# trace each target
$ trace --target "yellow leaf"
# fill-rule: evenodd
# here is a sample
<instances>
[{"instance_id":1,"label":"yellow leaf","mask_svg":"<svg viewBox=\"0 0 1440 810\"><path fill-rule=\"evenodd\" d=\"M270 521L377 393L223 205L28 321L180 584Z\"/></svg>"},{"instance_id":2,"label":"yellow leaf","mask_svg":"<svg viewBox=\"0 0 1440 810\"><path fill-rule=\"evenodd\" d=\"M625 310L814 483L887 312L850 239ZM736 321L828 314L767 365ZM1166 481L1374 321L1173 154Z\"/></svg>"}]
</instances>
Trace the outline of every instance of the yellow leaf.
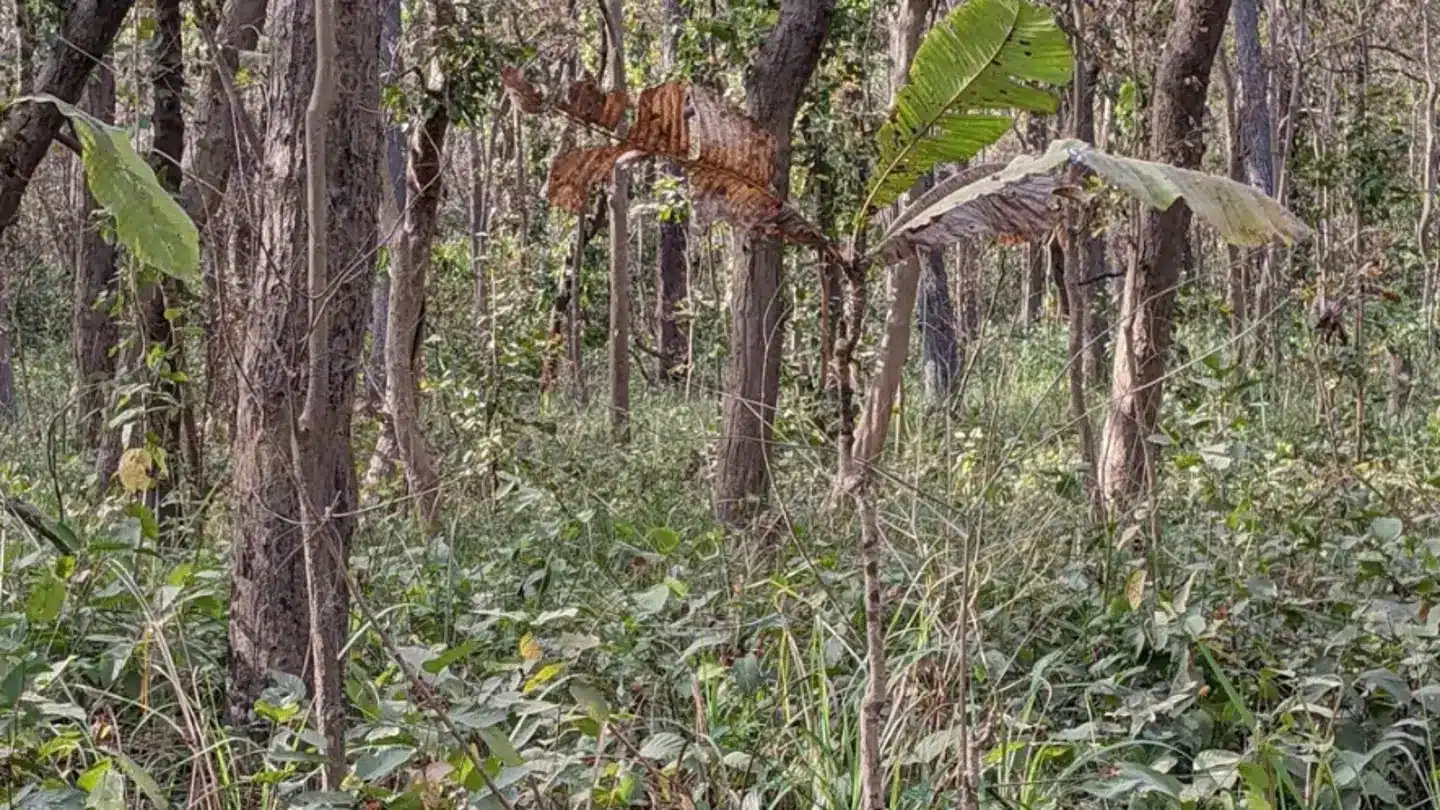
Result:
<instances>
[{"instance_id":1,"label":"yellow leaf","mask_svg":"<svg viewBox=\"0 0 1440 810\"><path fill-rule=\"evenodd\" d=\"M529 693L551 681L564 670L566 666L564 662L553 662L544 666L533 676L526 681L523 687L524 693Z\"/></svg>"},{"instance_id":2,"label":"yellow leaf","mask_svg":"<svg viewBox=\"0 0 1440 810\"><path fill-rule=\"evenodd\" d=\"M117 475L122 486L128 494L133 494L147 490L154 485L154 479L149 475L154 465L154 459L146 448L132 448L125 451L119 463Z\"/></svg>"},{"instance_id":3,"label":"yellow leaf","mask_svg":"<svg viewBox=\"0 0 1440 810\"><path fill-rule=\"evenodd\" d=\"M1128 604L1132 610L1138 609L1144 597L1147 580L1147 571L1143 567L1132 572L1126 581L1125 593Z\"/></svg>"},{"instance_id":4,"label":"yellow leaf","mask_svg":"<svg viewBox=\"0 0 1440 810\"><path fill-rule=\"evenodd\" d=\"M543 651L540 644L534 639L533 635L528 633L520 639L519 648L519 652L522 658L527 661L534 661L539 659L543 656Z\"/></svg>"}]
</instances>

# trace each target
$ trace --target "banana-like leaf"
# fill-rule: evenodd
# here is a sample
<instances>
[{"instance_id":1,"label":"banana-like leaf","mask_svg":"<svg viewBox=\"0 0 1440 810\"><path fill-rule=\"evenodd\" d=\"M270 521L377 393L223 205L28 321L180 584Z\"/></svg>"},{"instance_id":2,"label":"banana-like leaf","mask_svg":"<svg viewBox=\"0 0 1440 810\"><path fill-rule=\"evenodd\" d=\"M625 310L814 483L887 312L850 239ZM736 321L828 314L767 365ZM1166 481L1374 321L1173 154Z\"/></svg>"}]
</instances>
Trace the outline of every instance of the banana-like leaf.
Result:
<instances>
[{"instance_id":1,"label":"banana-like leaf","mask_svg":"<svg viewBox=\"0 0 1440 810\"><path fill-rule=\"evenodd\" d=\"M1068 41L1047 9L1023 0L968 0L935 25L921 43L912 62L906 84L898 91L889 119L878 134L879 160L862 214L874 211L897 200L916 180L939 163L965 161L1002 136L1013 123L1007 115L984 115L976 112L1019 110L1048 113L1057 109L1057 98L1036 85L1063 85L1071 79L1074 61Z\"/></svg>"},{"instance_id":2,"label":"banana-like leaf","mask_svg":"<svg viewBox=\"0 0 1440 810\"><path fill-rule=\"evenodd\" d=\"M108 125L54 96L41 94L27 99L39 103L53 103L72 123L80 141L87 185L95 198L114 219L118 241L138 260L198 290L202 283L199 271L199 239L196 227L177 202L159 183L153 171L133 148L126 130Z\"/></svg>"},{"instance_id":3,"label":"banana-like leaf","mask_svg":"<svg viewBox=\"0 0 1440 810\"><path fill-rule=\"evenodd\" d=\"M1214 229L1227 243L1250 247L1260 246L1276 240L1289 244L1308 238L1309 228L1282 205L1256 188L1224 177L1158 163L1106 154L1082 141L1070 139L1053 142L1048 153L1062 152L1106 182L1155 209L1164 211L1178 199L1184 199L1196 216Z\"/></svg>"},{"instance_id":4,"label":"banana-like leaf","mask_svg":"<svg viewBox=\"0 0 1440 810\"><path fill-rule=\"evenodd\" d=\"M1106 154L1080 140L1064 139L1053 142L1042 156L1021 155L998 172L992 167L978 167L948 179L903 211L872 250L872 255L886 262L900 260L914 247L942 247L964 238L1012 237L1033 238L1055 224L1054 198L1071 190L1054 180L1052 173L1071 162L1088 169L1101 179L1158 211L1167 209L1178 199L1184 199L1198 218L1210 226L1228 243L1253 247L1277 240L1288 244L1308 237L1309 229L1288 210L1256 188L1222 177L1163 164Z\"/></svg>"},{"instance_id":5,"label":"banana-like leaf","mask_svg":"<svg viewBox=\"0 0 1440 810\"><path fill-rule=\"evenodd\" d=\"M948 178L905 209L894 221L872 251L872 255L887 263L902 260L913 248L941 248L962 240L999 238L1034 239L1049 231L1058 220L1057 193L1059 185L1049 172L1069 158L1061 152L1058 161L1046 163L1046 157L1019 156L1006 166L985 165L968 168Z\"/></svg>"}]
</instances>

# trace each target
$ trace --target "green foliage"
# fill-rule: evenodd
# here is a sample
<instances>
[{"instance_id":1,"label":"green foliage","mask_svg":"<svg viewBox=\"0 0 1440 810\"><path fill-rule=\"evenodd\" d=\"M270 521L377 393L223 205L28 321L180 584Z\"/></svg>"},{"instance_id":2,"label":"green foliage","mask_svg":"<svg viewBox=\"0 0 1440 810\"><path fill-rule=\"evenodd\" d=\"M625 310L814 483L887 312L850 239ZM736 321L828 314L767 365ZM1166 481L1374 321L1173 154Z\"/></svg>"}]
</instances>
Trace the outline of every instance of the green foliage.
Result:
<instances>
[{"instance_id":1,"label":"green foliage","mask_svg":"<svg viewBox=\"0 0 1440 810\"><path fill-rule=\"evenodd\" d=\"M51 96L42 95L31 98L34 103L53 103L72 123L80 141L87 184L94 197L114 219L117 240L139 261L183 282L193 290L200 289L198 231L180 206L160 185L153 171L133 148L126 130L110 126Z\"/></svg>"},{"instance_id":2,"label":"green foliage","mask_svg":"<svg viewBox=\"0 0 1440 810\"><path fill-rule=\"evenodd\" d=\"M1053 112L1058 104L1056 97L1030 84L1063 85L1071 78L1074 62L1066 36L1056 25L1049 9L1020 0L975 0L957 7L931 29L917 50L905 84L897 93L889 119L878 133L879 162L863 208L865 215L893 202L919 178L941 162L963 162L1007 132L1013 121L1006 115L982 114L982 110Z\"/></svg>"}]
</instances>

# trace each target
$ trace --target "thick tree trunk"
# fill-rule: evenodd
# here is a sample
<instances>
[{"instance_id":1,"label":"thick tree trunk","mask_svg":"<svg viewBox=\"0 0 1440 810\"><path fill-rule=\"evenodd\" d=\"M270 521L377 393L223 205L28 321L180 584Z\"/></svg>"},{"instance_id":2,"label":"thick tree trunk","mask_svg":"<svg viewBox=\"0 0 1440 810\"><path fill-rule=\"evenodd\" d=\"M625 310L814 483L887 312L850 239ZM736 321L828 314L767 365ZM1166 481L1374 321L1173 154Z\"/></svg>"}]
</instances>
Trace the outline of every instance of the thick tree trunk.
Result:
<instances>
[{"instance_id":1,"label":"thick tree trunk","mask_svg":"<svg viewBox=\"0 0 1440 810\"><path fill-rule=\"evenodd\" d=\"M411 496L415 502L422 529L428 533L436 530L439 504L439 476L436 463L423 435L419 411L419 378L424 362L419 362L422 315L425 304L425 286L431 248L438 227L437 216L442 193L442 157L450 120L448 106L439 104L411 136L408 170L408 196L411 202L406 209L404 231L392 265L385 359L387 408Z\"/></svg>"},{"instance_id":2,"label":"thick tree trunk","mask_svg":"<svg viewBox=\"0 0 1440 810\"><path fill-rule=\"evenodd\" d=\"M768 495L771 442L780 382L780 353L784 345L785 297L782 293L783 244L761 235L741 236L731 293L730 353L727 365L715 487L717 517L733 525L743 525L754 513L753 504ZM747 113L777 139L776 173L771 189L781 197L788 196L791 131L801 96L818 61L834 7L834 0L782 0L778 21L746 74Z\"/></svg>"},{"instance_id":3,"label":"thick tree trunk","mask_svg":"<svg viewBox=\"0 0 1440 810\"><path fill-rule=\"evenodd\" d=\"M628 442L630 434L630 294L628 210L629 206L629 171L618 165L613 170L609 217L610 263L609 349L610 419L613 439L621 443ZM623 38L623 0L608 0L607 24L610 47L610 86L613 91L624 91L626 86Z\"/></svg>"},{"instance_id":4,"label":"thick tree trunk","mask_svg":"<svg viewBox=\"0 0 1440 810\"><path fill-rule=\"evenodd\" d=\"M307 389L305 335L307 330L305 166L301 135L315 64L313 7L309 0L277 0L271 17L275 42L263 163L266 200L254 289L246 319L243 377L233 454L233 584L231 602L228 710L232 722L244 724L272 669L299 675L310 671L306 643L311 630L297 482L290 443L295 412ZM337 4L335 97L327 129L329 219L326 240L335 268L349 268L367 260L375 246L381 151L377 8L368 3ZM341 649L347 628L348 596L335 556L344 560L355 523L356 485L351 443L351 418L371 285L370 273L337 272L327 304L330 342L319 367L328 375L327 398L316 405L306 460L320 491L311 497L338 555L321 554L315 559L316 579L331 598L321 605L322 628L330 649ZM332 681L322 705L342 706L338 681Z\"/></svg>"},{"instance_id":5,"label":"thick tree trunk","mask_svg":"<svg viewBox=\"0 0 1440 810\"><path fill-rule=\"evenodd\" d=\"M97 215L100 208L81 177L81 205L78 217L85 225L81 236L75 271L71 331L77 379L76 403L81 433L87 447L94 447L100 439L105 419L106 385L113 379L116 364L112 352L119 339L119 327L111 312L111 297L116 289L116 251L101 232L101 223ZM115 76L107 67L96 68L82 103L82 109L101 121L113 122L116 103Z\"/></svg>"},{"instance_id":6,"label":"thick tree trunk","mask_svg":"<svg viewBox=\"0 0 1440 810\"><path fill-rule=\"evenodd\" d=\"M1120 507L1141 492L1154 473L1147 440L1155 430L1172 330L1171 314L1182 261L1183 245L1188 242L1191 211L1181 200L1164 212L1144 214L1140 260L1126 280L1113 367L1110 405L1105 427L1099 483L1103 499L1112 507ZM1203 124L1206 94L1229 8L1229 0L1179 0L1157 71L1151 117L1151 158L1185 168L1198 168L1205 149Z\"/></svg>"}]
</instances>

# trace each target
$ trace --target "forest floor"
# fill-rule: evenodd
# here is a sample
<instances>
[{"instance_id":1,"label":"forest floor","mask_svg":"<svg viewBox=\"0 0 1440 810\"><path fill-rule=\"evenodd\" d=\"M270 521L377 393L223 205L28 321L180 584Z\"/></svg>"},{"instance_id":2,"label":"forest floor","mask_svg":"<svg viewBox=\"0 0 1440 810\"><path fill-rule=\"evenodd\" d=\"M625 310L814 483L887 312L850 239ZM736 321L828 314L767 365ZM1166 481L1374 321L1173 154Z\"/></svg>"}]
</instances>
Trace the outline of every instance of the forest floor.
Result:
<instances>
[{"instance_id":1,"label":"forest floor","mask_svg":"<svg viewBox=\"0 0 1440 810\"><path fill-rule=\"evenodd\" d=\"M971 773L985 807L1139 806L1436 807L1440 790L1431 719L1440 709L1440 611L1432 611L1440 565L1440 426L1427 377L1398 414L1387 413L1383 385L1373 382L1363 458L1355 459L1353 381L1317 349L1288 375L1246 374L1195 350L1168 383L1158 497L1130 518L1103 526L1090 521L1072 436L1063 430L1063 334L992 337L949 414L927 412L909 390L881 491L891 705L884 737L893 808L948 806ZM577 413L560 398L487 421L475 386L448 372L431 381L431 442L447 451L445 530L424 539L398 507L400 481L368 493L352 561L362 601L434 694L415 696L372 628L356 616L346 683L355 794L398 807L442 796L492 807L494 796L436 722L435 707L485 747L490 784L534 802L745 808L851 808L855 799L857 713L863 685L863 624L853 516L829 502L834 456L808 402L788 391L779 424L772 520L752 535L728 534L710 518L709 455L719 418L713 398L647 391L636 398L631 446L613 447L601 407ZM237 777L271 797L294 794L315 762L302 682L280 673L260 706L259 744L223 726L228 529L224 506L213 503L189 532L202 541L184 554L157 551L148 518L117 496L96 503L56 407L34 407L0 437L0 485L66 520L79 553L62 558L15 522L0 521L4 565L0 620L10 782L36 806L63 806L105 779L150 797L194 795L196 780L216 785L228 807L252 806ZM63 403L65 356L31 358L25 401ZM306 794L309 807L344 801L335 795Z\"/></svg>"}]
</instances>

